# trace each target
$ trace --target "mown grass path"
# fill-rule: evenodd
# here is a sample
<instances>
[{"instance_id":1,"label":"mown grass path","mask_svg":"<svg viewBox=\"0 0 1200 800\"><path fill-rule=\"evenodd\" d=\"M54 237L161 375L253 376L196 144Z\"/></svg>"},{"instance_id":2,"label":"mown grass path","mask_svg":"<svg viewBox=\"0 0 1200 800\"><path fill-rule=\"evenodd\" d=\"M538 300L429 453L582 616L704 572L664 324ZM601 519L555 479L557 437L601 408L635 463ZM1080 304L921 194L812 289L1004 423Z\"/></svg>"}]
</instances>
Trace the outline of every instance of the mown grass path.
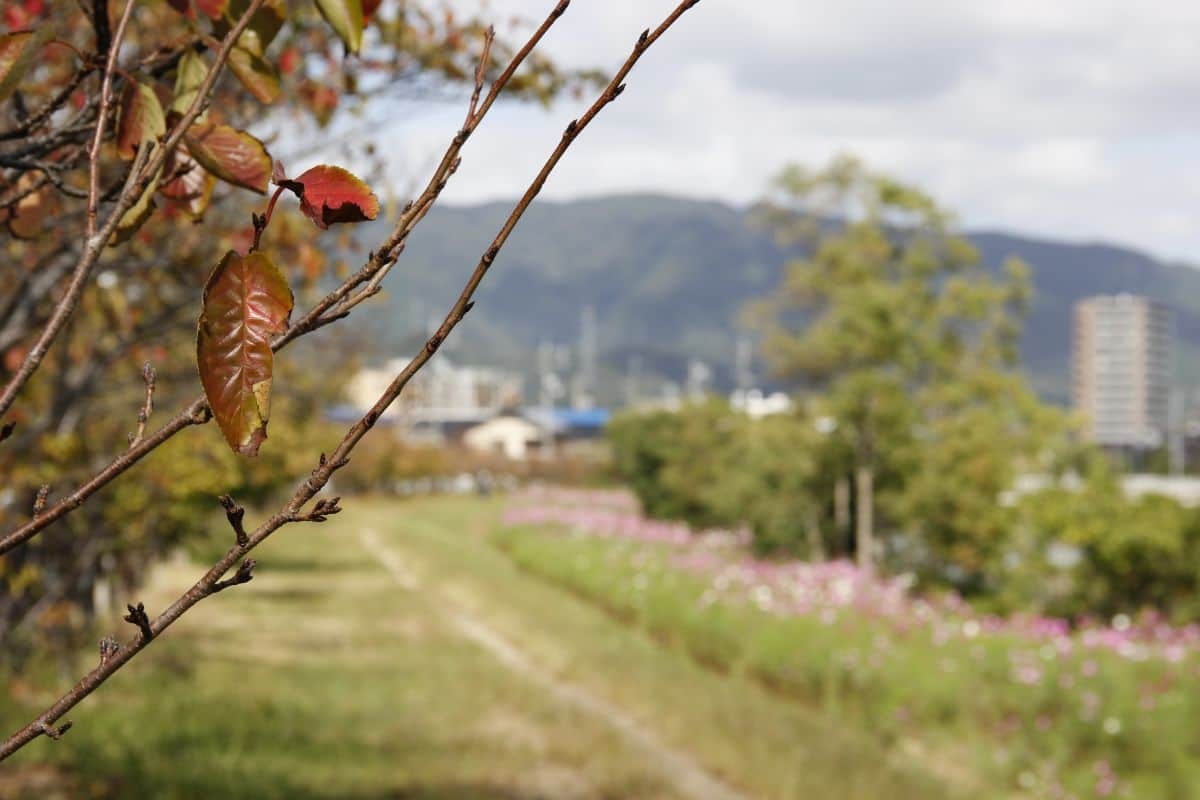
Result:
<instances>
[{"instance_id":1,"label":"mown grass path","mask_svg":"<svg viewBox=\"0 0 1200 800\"><path fill-rule=\"evenodd\" d=\"M516 644L507 640L480 618L451 604L445 610L461 633L477 644L501 665L544 690L560 704L579 710L605 723L620 733L635 747L658 764L662 779L681 795L698 800L740 800L741 795L697 766L687 755L664 746L647 728L626 715L621 709L589 692L578 685L559 680L540 666L530 661ZM410 591L421 591L420 584L380 539L373 528L364 528L359 533L364 545L388 570L397 584Z\"/></svg>"},{"instance_id":2,"label":"mown grass path","mask_svg":"<svg viewBox=\"0 0 1200 800\"><path fill-rule=\"evenodd\" d=\"M257 579L202 604L116 680L72 715L77 725L62 742L39 741L14 759L9 777L0 776L0 796L15 796L23 774L44 776L46 763L56 764L61 797L414 798L525 800L540 798L935 798L947 795L941 784L892 758L869 739L774 696L751 681L706 670L681 651L653 641L562 590L522 574L486 538L498 514L497 501L442 498L402 501L357 499L335 520L286 532L262 548ZM174 562L158 570L143 599L156 608L193 578L197 565ZM54 687L13 686L0 708L0 722L11 727ZM29 796L54 796L43 781Z\"/></svg>"}]
</instances>

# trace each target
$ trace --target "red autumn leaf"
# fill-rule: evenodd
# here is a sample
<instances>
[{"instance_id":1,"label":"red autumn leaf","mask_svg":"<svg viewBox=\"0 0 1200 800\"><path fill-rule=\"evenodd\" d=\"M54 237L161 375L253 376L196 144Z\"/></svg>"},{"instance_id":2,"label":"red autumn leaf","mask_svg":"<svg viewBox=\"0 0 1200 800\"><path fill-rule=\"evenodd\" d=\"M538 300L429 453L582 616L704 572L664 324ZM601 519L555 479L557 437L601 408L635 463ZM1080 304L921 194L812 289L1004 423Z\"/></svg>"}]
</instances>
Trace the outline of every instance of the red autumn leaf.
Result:
<instances>
[{"instance_id":1,"label":"red autumn leaf","mask_svg":"<svg viewBox=\"0 0 1200 800\"><path fill-rule=\"evenodd\" d=\"M299 86L299 92L302 99L309 106L321 127L327 125L337 108L339 101L338 91L333 88L307 79Z\"/></svg>"},{"instance_id":2,"label":"red autumn leaf","mask_svg":"<svg viewBox=\"0 0 1200 800\"><path fill-rule=\"evenodd\" d=\"M298 49L294 47L288 47L281 52L279 59L279 69L284 75L288 75L292 74L300 63L300 53Z\"/></svg>"},{"instance_id":3,"label":"red autumn leaf","mask_svg":"<svg viewBox=\"0 0 1200 800\"><path fill-rule=\"evenodd\" d=\"M30 18L27 12L22 8L14 4L5 7L3 13L3 19L5 24L11 29L19 29L27 27L30 22Z\"/></svg>"},{"instance_id":4,"label":"red autumn leaf","mask_svg":"<svg viewBox=\"0 0 1200 800\"><path fill-rule=\"evenodd\" d=\"M10 233L18 239L36 239L47 226L47 221L59 212L60 206L57 193L47 186L27 194L6 210L6 223ZM35 174L31 172L22 175L15 184L18 189L30 188L35 182Z\"/></svg>"},{"instance_id":5,"label":"red autumn leaf","mask_svg":"<svg viewBox=\"0 0 1200 800\"><path fill-rule=\"evenodd\" d=\"M116 144L117 152L120 157L127 160L134 158L138 147L148 141L155 141L166 132L165 120L162 108L153 87L139 82L127 85L121 99L120 112L117 129Z\"/></svg>"},{"instance_id":6,"label":"red autumn leaf","mask_svg":"<svg viewBox=\"0 0 1200 800\"><path fill-rule=\"evenodd\" d=\"M292 191L300 198L302 211L321 229L327 229L331 224L361 222L375 219L380 211L377 199L367 184L343 168L327 165L317 165L293 179L276 180L277 184Z\"/></svg>"},{"instance_id":7,"label":"red autumn leaf","mask_svg":"<svg viewBox=\"0 0 1200 800\"><path fill-rule=\"evenodd\" d=\"M225 11L229 4L229 0L195 0L196 6L212 19L219 19Z\"/></svg>"},{"instance_id":8,"label":"red autumn leaf","mask_svg":"<svg viewBox=\"0 0 1200 800\"><path fill-rule=\"evenodd\" d=\"M187 152L185 148L179 148L171 155L167 165L167 173L174 176L159 188L160 193L170 200L170 208L184 211L194 220L200 219L208 207L215 182L213 176L202 168Z\"/></svg>"},{"instance_id":9,"label":"red autumn leaf","mask_svg":"<svg viewBox=\"0 0 1200 800\"><path fill-rule=\"evenodd\" d=\"M270 345L272 335L285 331L293 306L293 296L285 277L265 254L258 252L244 256L229 250L206 283L198 327L197 358L201 381L218 426L234 451L247 456L255 456L266 437L273 369L273 355Z\"/></svg>"},{"instance_id":10,"label":"red autumn leaf","mask_svg":"<svg viewBox=\"0 0 1200 800\"><path fill-rule=\"evenodd\" d=\"M321 250L308 242L304 242L300 246L297 260L301 267L305 279L311 283L319 279L325 271L327 258Z\"/></svg>"},{"instance_id":11,"label":"red autumn leaf","mask_svg":"<svg viewBox=\"0 0 1200 800\"><path fill-rule=\"evenodd\" d=\"M262 194L266 193L271 173L272 161L263 144L250 134L225 125L208 122L199 122L191 127L185 137L185 142L192 157L217 178Z\"/></svg>"},{"instance_id":12,"label":"red autumn leaf","mask_svg":"<svg viewBox=\"0 0 1200 800\"><path fill-rule=\"evenodd\" d=\"M10 372L15 372L21 365L28 353L28 348L24 346L18 345L7 350L4 354L3 362L6 370Z\"/></svg>"}]
</instances>

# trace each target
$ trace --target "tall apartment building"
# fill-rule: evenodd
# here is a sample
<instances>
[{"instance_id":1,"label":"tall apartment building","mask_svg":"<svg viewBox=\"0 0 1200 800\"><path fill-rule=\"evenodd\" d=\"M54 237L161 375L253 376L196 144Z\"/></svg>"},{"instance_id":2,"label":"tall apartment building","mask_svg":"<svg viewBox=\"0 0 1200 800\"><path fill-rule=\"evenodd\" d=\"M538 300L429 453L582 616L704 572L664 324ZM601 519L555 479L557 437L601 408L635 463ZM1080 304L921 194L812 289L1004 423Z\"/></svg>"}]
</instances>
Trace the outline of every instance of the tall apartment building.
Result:
<instances>
[{"instance_id":1,"label":"tall apartment building","mask_svg":"<svg viewBox=\"0 0 1200 800\"><path fill-rule=\"evenodd\" d=\"M1083 415L1086 436L1098 444L1114 447L1157 447L1165 441L1169 422L1169 398L1172 382L1173 323L1169 309L1145 297L1122 294L1086 298L1075 305L1072 370L1074 407Z\"/></svg>"}]
</instances>

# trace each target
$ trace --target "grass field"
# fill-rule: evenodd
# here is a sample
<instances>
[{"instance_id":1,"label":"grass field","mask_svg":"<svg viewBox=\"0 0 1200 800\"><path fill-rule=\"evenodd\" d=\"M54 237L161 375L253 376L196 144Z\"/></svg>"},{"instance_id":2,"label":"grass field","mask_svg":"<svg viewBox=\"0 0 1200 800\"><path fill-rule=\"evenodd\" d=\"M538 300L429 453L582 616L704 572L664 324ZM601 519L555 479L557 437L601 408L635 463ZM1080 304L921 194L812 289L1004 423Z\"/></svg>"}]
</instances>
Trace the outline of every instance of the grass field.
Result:
<instances>
[{"instance_id":1,"label":"grass field","mask_svg":"<svg viewBox=\"0 0 1200 800\"><path fill-rule=\"evenodd\" d=\"M970 776L948 763L900 746L885 746L878 736L784 698L747 676L725 674L619 620L563 588L528 575L490 542L500 517L498 501L445 498L404 501L355 499L346 512L325 525L293 526L261 549L255 581L206 601L71 716L76 725L59 743L39 739L0 770L0 796L207 798L671 798L704 797L823 798L932 798L973 795ZM0 708L0 723L12 730L59 686L46 676L11 681ZM160 567L139 598L156 611L196 576L199 565L178 561ZM95 657L91 650L80 655L80 667Z\"/></svg>"},{"instance_id":2,"label":"grass field","mask_svg":"<svg viewBox=\"0 0 1200 800\"><path fill-rule=\"evenodd\" d=\"M534 493L515 502L495 540L523 570L570 590L716 670L753 679L847 727L871 731L877 742L948 778L972 797L1020 797L1077 800L1112 797L1193 800L1200 796L1200 660L1193 630L1150 620L1069 630L1055 620L1027 617L1000 618L979 614L956 598L914 597L895 582L839 563L811 564L756 560L729 533L691 534L681 526L643 519L616 493Z\"/></svg>"}]
</instances>

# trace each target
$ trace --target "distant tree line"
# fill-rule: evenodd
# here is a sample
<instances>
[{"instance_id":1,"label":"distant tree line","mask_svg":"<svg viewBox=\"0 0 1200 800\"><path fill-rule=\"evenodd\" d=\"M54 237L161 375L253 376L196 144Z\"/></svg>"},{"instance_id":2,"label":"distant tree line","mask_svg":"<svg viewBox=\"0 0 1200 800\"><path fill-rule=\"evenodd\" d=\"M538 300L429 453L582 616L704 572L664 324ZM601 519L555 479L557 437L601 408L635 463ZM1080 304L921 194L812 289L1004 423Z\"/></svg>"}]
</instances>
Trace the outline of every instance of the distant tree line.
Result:
<instances>
[{"instance_id":1,"label":"distant tree line","mask_svg":"<svg viewBox=\"0 0 1200 800\"><path fill-rule=\"evenodd\" d=\"M759 550L820 558L854 557L862 568L913 572L927 586L949 586L987 603L1077 616L1154 607L1184 618L1200 614L1200 516L1167 498L1126 499L1119 488L1115 470L1100 453L1079 442L1070 416L1037 400L1019 369L1015 347L1030 294L1028 266L1012 260L998 279L986 270L974 248L954 231L952 217L924 192L867 169L853 158L840 158L818 172L791 167L781 175L761 218L785 243L803 243L806 255L788 264L777 292L747 309L747 318L762 334L764 355L778 376L794 384L797 403L790 413L753 419L715 399L673 411L631 412L617 418L610 429L616 469L631 485L649 514L702 526L748 525ZM1012 491L1020 475L1045 475L1049 488L1021 496ZM1074 475L1069 489L1059 479Z\"/></svg>"}]
</instances>

